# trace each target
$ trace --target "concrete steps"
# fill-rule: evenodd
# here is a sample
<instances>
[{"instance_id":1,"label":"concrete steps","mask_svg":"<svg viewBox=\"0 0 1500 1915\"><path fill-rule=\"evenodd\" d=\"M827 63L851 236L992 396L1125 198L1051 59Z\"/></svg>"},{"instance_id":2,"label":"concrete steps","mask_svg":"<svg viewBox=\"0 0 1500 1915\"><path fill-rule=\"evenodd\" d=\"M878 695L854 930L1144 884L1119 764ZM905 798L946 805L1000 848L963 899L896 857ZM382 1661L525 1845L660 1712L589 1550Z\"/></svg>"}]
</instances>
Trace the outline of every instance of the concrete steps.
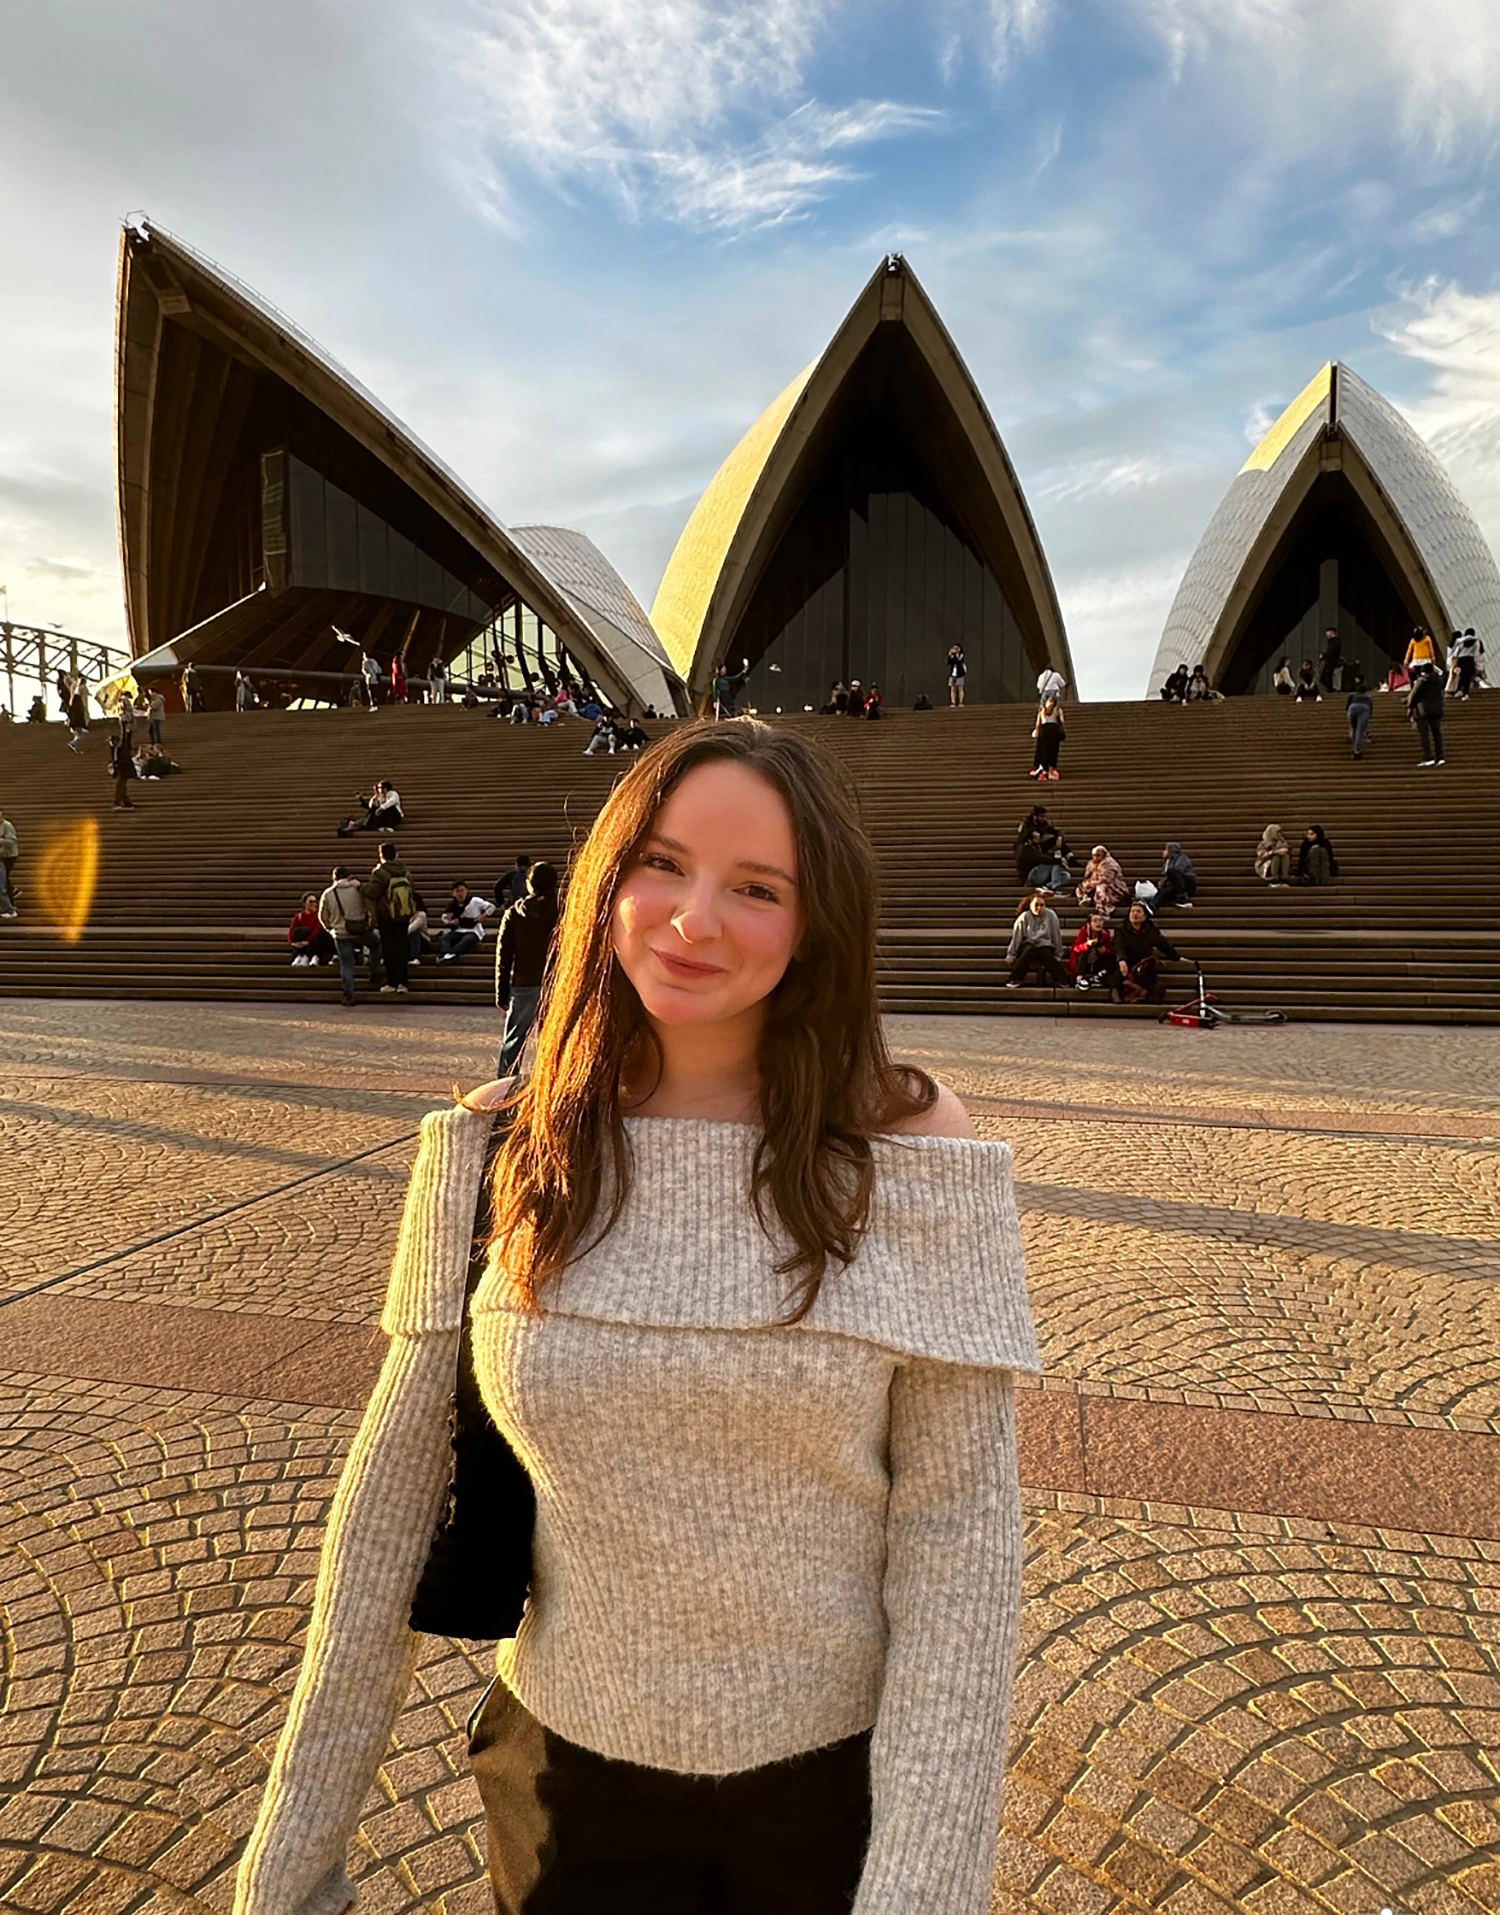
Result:
<instances>
[{"instance_id":1,"label":"concrete steps","mask_svg":"<svg viewBox=\"0 0 1500 1915\"><path fill-rule=\"evenodd\" d=\"M1197 908L1163 913L1163 928L1225 1002L1274 1006L1297 1018L1500 1021L1500 895L1477 874L1500 829L1500 696L1449 707L1447 766L1423 771L1399 707L1380 699L1365 761L1348 760L1340 708L1251 699L1188 709L1139 704L1081 706L1070 712L1062 781L1040 788L1028 779L1030 708L988 707L895 714L878 726L792 714L780 722L817 734L853 777L883 871L882 997L891 1010L1052 1013L1050 992L1005 990L1004 946L1020 893L1009 850L1016 825L1034 801L1045 801L1077 850L1105 841L1133 878L1155 874L1166 837L1185 843L1201 875ZM338 995L330 970L291 969L283 929L303 890L322 888L335 861L367 870L379 844L370 834L339 842L333 824L378 775L400 787L410 821L399 840L418 887L435 908L458 878L488 896L518 850L564 862L624 763L581 755L587 727L513 728L461 707L208 715L169 720L167 749L185 768L182 777L132 787L136 812L111 812L104 726L74 756L59 725L0 730L0 800L21 834L22 920L0 925L0 994L325 1001ZM1269 892L1252 874L1254 843L1272 819L1294 840L1308 823L1322 823L1337 846L1343 875L1330 887ZM67 872L46 887L39 871L50 839L90 818L98 825L98 879L81 937L66 942L46 916L69 915ZM481 1004L490 998L489 948L452 965L414 972L410 1003ZM1122 1015L1116 1006L1066 993L1055 1006L1071 1016ZM1192 972L1173 973L1168 999L1190 994ZM1071 904L1062 913L1069 934L1081 915Z\"/></svg>"}]
</instances>

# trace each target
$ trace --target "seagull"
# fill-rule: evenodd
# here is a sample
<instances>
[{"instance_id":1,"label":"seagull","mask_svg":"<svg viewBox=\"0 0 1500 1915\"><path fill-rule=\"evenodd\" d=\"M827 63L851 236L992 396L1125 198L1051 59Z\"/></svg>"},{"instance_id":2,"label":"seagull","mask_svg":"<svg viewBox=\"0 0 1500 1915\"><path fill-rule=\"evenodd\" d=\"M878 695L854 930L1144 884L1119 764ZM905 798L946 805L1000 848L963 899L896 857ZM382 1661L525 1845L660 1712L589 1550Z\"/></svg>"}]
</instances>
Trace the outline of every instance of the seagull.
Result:
<instances>
[{"instance_id":1,"label":"seagull","mask_svg":"<svg viewBox=\"0 0 1500 1915\"><path fill-rule=\"evenodd\" d=\"M357 643L353 636L340 628L336 624L331 626L331 630L338 641L352 646Z\"/></svg>"}]
</instances>

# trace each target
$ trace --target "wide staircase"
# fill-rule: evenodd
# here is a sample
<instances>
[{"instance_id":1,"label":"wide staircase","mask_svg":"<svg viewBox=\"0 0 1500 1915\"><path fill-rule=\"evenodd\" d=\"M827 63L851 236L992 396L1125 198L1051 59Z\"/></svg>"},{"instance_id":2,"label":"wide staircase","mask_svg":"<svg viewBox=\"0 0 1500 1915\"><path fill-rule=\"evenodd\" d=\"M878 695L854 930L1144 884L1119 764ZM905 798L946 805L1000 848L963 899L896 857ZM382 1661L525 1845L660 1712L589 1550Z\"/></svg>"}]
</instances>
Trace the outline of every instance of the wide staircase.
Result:
<instances>
[{"instance_id":1,"label":"wide staircase","mask_svg":"<svg viewBox=\"0 0 1500 1915\"><path fill-rule=\"evenodd\" d=\"M989 707L893 714L880 725L796 715L777 721L818 735L852 773L883 871L882 993L890 1010L1129 1015L1096 998L1035 987L1006 991L1005 946L1020 894L1011 853L1014 830L1032 803L1042 798L1076 850L1106 842L1133 879L1156 874L1166 838L1182 840L1201 875L1196 909L1163 912L1163 930L1228 1007L1277 1007L1293 1018L1500 1021L1500 895L1485 879L1487 854L1500 839L1500 696L1484 694L1448 710L1447 766L1423 770L1399 701L1380 698L1364 761L1349 760L1340 700L1309 707L1252 698L1198 707L1100 703L1070 709L1060 783L1029 781L1031 708ZM520 729L458 707L202 715L169 719L166 744L184 775L131 786L137 810L113 812L103 725L75 756L58 724L0 729L0 803L21 834L21 918L0 924L0 993L11 995L258 999L301 1005L337 997L330 969L291 968L283 929L304 891L323 887L335 862L366 870L380 841L369 834L339 843L333 826L377 776L393 780L408 809L400 850L435 915L456 879L489 896L518 851L563 862L628 760L584 756L585 724ZM1269 891L1252 873L1255 842L1272 820L1294 841L1314 822L1328 830L1343 870L1332 886ZM491 945L454 964L414 972L411 1002L484 1003L492 996ZM1193 994L1187 963L1169 974L1169 1002ZM1069 936L1082 915L1070 900L1062 915Z\"/></svg>"}]
</instances>

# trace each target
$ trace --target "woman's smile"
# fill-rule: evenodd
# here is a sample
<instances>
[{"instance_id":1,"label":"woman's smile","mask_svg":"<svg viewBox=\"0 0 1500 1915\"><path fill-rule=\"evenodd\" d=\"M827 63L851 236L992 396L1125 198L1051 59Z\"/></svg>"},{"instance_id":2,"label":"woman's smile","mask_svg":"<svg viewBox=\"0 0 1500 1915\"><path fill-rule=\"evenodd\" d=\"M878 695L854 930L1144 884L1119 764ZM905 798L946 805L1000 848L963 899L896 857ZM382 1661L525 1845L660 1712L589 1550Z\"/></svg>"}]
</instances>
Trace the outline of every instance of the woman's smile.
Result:
<instances>
[{"instance_id":1,"label":"woman's smile","mask_svg":"<svg viewBox=\"0 0 1500 1915\"><path fill-rule=\"evenodd\" d=\"M687 980L721 975L727 967L698 960L693 960L652 947L652 954L670 975Z\"/></svg>"}]
</instances>

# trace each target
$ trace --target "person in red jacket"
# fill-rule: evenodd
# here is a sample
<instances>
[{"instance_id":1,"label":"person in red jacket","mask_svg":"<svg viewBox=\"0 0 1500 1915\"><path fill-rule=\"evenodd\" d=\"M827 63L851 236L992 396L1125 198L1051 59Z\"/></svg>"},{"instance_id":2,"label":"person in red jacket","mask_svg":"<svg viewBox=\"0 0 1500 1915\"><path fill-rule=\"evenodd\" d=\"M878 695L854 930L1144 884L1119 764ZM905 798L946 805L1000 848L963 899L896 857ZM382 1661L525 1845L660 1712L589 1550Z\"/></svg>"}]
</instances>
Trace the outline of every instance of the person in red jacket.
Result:
<instances>
[{"instance_id":1,"label":"person in red jacket","mask_svg":"<svg viewBox=\"0 0 1500 1915\"><path fill-rule=\"evenodd\" d=\"M287 942L297 951L292 960L293 967L316 966L337 956L334 941L320 921L317 908L319 893L311 892L304 895L299 909L290 922L287 933Z\"/></svg>"},{"instance_id":2,"label":"person in red jacket","mask_svg":"<svg viewBox=\"0 0 1500 1915\"><path fill-rule=\"evenodd\" d=\"M407 701L408 693L408 680L403 658L399 653L393 656L391 666L391 694L393 703L403 703Z\"/></svg>"},{"instance_id":3,"label":"person in red jacket","mask_svg":"<svg viewBox=\"0 0 1500 1915\"><path fill-rule=\"evenodd\" d=\"M1115 940L1104 913L1096 912L1081 925L1072 944L1068 960L1068 968L1077 989L1081 991L1097 988L1109 989L1113 983Z\"/></svg>"}]
</instances>

